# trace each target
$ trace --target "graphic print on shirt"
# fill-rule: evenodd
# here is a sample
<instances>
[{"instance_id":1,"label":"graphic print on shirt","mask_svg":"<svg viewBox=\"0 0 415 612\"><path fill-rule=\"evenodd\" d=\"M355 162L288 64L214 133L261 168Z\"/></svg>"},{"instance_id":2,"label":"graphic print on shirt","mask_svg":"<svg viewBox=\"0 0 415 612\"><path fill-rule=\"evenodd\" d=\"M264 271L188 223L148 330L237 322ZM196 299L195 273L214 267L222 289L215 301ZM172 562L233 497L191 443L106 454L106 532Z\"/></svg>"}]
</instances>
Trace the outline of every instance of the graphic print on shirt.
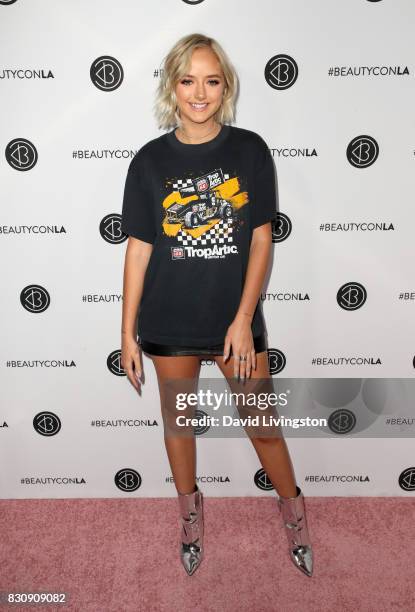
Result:
<instances>
[{"instance_id":1,"label":"graphic print on shirt","mask_svg":"<svg viewBox=\"0 0 415 612\"><path fill-rule=\"evenodd\" d=\"M241 191L241 180L237 177L230 177L219 168L194 178L178 179L169 182L173 191L164 199L163 204L165 215L163 226L164 233L169 237L176 238L177 244L171 248L171 259L199 258L210 259L225 258L239 253L236 236L241 221L237 212L249 202L248 191Z\"/></svg>"}]
</instances>

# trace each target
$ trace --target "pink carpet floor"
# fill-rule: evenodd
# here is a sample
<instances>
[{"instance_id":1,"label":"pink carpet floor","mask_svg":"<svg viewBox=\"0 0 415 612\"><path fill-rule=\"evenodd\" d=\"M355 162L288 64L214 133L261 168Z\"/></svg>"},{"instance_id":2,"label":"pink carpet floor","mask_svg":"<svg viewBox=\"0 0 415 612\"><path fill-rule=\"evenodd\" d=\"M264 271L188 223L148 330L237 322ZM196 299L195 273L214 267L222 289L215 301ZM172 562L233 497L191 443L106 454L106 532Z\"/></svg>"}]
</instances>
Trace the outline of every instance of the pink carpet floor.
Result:
<instances>
[{"instance_id":1,"label":"pink carpet floor","mask_svg":"<svg viewBox=\"0 0 415 612\"><path fill-rule=\"evenodd\" d=\"M177 499L150 499L0 500L0 590L68 592L70 600L67 606L47 606L1 607L13 610L60 610L86 612L214 611L285 612L362 611L366 612L415 611L415 500L411 498L337 498L306 497L307 516L313 544L315 570L311 578L302 574L289 559L284 531L275 498L210 498L205 496L205 558L192 577L187 576L179 561L179 532Z\"/></svg>"}]
</instances>

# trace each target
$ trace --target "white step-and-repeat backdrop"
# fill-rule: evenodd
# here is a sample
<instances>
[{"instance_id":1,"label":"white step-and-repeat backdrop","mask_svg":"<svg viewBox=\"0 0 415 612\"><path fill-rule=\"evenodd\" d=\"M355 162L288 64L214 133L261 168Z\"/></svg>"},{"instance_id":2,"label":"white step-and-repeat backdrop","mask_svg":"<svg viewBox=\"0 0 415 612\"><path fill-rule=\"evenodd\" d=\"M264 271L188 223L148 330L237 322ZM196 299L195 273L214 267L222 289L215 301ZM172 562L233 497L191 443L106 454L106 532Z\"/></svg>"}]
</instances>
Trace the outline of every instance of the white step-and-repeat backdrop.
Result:
<instances>
[{"instance_id":1,"label":"white step-and-repeat backdrop","mask_svg":"<svg viewBox=\"0 0 415 612\"><path fill-rule=\"evenodd\" d=\"M146 381L140 397L131 386L120 365L120 339L123 265L127 238L119 231L122 196L129 160L144 143L160 134L151 112L162 59L180 36L199 31L220 41L238 71L240 83L236 125L258 132L266 140L276 162L279 196L279 218L273 229L273 262L261 297L268 333L270 370L276 384L295 378L304 413L327 415L328 425L312 432L286 431L298 483L307 496L413 495L415 489L414 398L415 306L414 251L414 182L415 4L409 0L328 0L287 2L280 0L155 0L151 2L92 0L0 0L1 176L1 246L3 269L1 333L0 497L20 498L173 496L175 491L164 445L157 381L152 361L143 354ZM213 437L202 428L197 433L199 485L207 496L275 495L246 436ZM214 362L202 361L201 379L223 377Z\"/></svg>"}]
</instances>

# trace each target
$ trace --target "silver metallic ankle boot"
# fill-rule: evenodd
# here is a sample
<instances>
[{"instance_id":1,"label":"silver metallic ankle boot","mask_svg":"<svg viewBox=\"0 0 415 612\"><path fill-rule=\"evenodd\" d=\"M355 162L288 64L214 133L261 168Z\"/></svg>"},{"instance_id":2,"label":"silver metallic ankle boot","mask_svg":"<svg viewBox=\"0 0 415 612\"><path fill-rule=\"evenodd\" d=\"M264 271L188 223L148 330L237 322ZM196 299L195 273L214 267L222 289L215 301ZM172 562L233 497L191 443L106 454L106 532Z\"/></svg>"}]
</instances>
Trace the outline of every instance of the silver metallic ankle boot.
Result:
<instances>
[{"instance_id":1,"label":"silver metallic ankle boot","mask_svg":"<svg viewBox=\"0 0 415 612\"><path fill-rule=\"evenodd\" d=\"M196 484L196 489L193 493L183 494L178 493L178 498L181 517L179 521L181 528L181 536L180 555L181 561L188 575L192 575L202 561L203 555L203 542L204 528L203 505L203 495L198 486Z\"/></svg>"},{"instance_id":2,"label":"silver metallic ankle boot","mask_svg":"<svg viewBox=\"0 0 415 612\"><path fill-rule=\"evenodd\" d=\"M309 576L312 576L313 566L313 557L310 539L308 531L303 494L300 488L296 486L297 493L296 497L287 497L279 496L278 501L289 545L289 551L291 559L296 567Z\"/></svg>"}]
</instances>

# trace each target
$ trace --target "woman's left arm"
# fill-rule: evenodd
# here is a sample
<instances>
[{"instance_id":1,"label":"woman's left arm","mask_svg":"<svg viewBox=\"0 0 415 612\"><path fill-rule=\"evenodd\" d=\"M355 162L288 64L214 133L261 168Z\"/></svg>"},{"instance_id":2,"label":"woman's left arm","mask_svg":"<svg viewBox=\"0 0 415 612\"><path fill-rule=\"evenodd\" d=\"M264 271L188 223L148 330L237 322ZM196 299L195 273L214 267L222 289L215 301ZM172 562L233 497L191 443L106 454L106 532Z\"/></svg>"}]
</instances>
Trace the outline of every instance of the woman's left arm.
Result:
<instances>
[{"instance_id":1,"label":"woman's left arm","mask_svg":"<svg viewBox=\"0 0 415 612\"><path fill-rule=\"evenodd\" d=\"M268 266L272 242L272 236L271 221L254 229L251 241L247 271L239 308L233 322L228 329L224 345L224 360L228 360L231 344L234 358L234 376L249 377L251 372L251 365L256 370L256 360L251 325L255 310L262 288ZM240 355L247 355L247 361L240 361Z\"/></svg>"}]
</instances>

